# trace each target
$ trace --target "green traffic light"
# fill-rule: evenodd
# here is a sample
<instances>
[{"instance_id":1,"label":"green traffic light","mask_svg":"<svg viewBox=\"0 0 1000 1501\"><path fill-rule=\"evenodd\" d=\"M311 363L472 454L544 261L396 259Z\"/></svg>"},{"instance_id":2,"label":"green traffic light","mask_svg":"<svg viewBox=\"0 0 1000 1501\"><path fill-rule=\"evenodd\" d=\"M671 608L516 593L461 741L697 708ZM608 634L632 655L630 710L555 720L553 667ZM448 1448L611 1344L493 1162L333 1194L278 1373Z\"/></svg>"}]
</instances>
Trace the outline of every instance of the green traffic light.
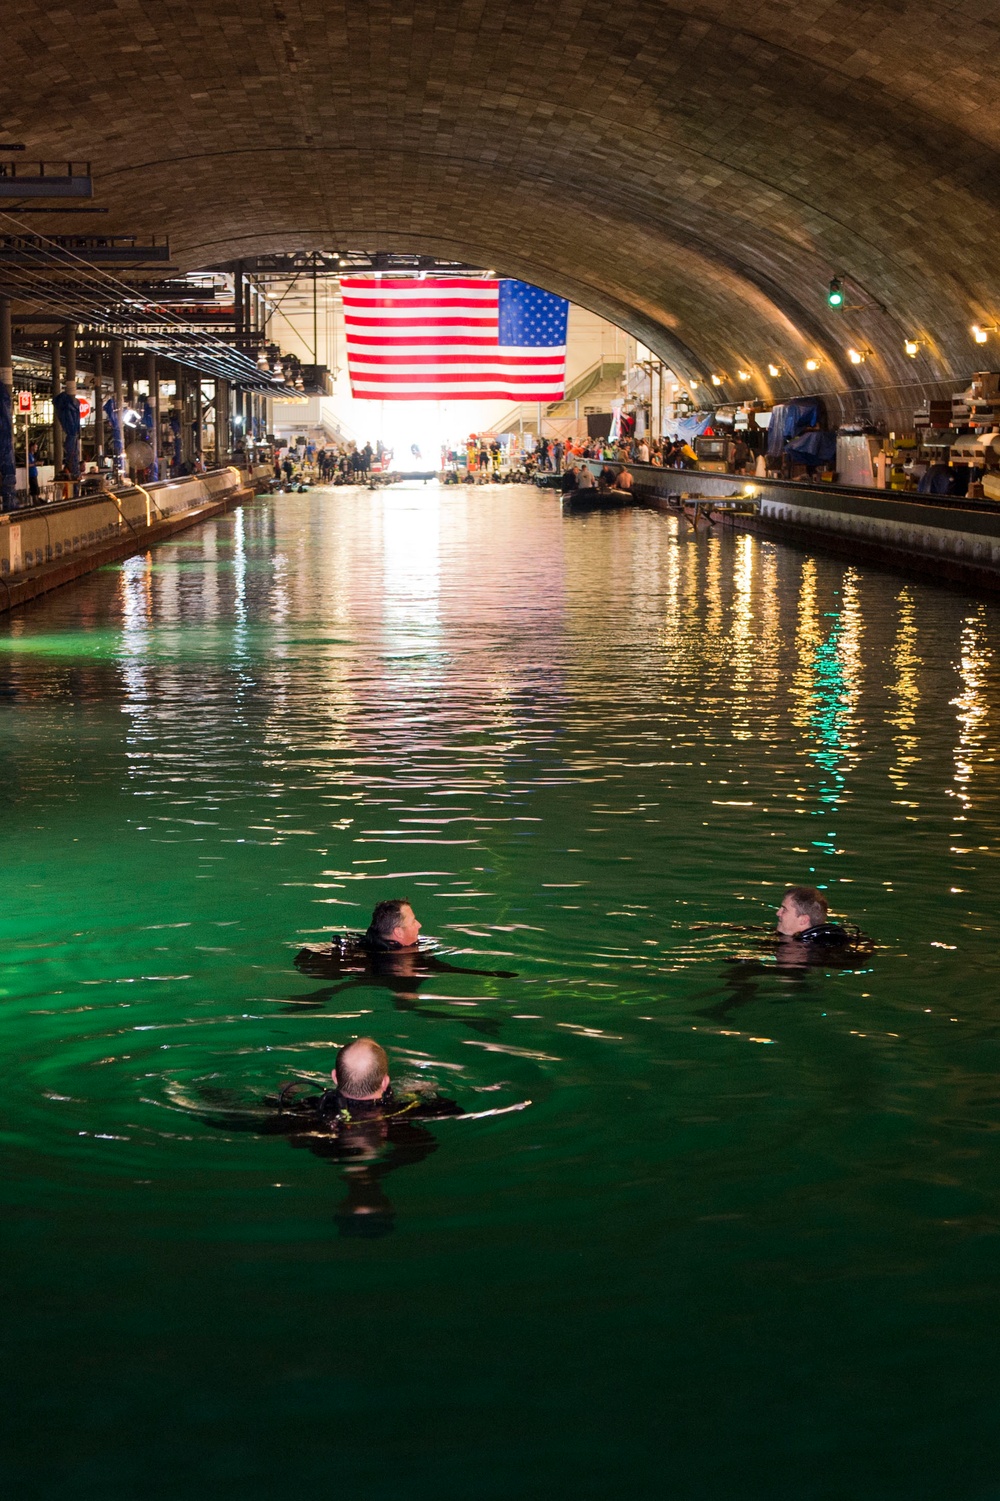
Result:
<instances>
[{"instance_id":1,"label":"green traffic light","mask_svg":"<svg viewBox=\"0 0 1000 1501\"><path fill-rule=\"evenodd\" d=\"M839 308L843 306L844 296L840 281L835 278L830 282L827 298L829 306L833 308Z\"/></svg>"}]
</instances>

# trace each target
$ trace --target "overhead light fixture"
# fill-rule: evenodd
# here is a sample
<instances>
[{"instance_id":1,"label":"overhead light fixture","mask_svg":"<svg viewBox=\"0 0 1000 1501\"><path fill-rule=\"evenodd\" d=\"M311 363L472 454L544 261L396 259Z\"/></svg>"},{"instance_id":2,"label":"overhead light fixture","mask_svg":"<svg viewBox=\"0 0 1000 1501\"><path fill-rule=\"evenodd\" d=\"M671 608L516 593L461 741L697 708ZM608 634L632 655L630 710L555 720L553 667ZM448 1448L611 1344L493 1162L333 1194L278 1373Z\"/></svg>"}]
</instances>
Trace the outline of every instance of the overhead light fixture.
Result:
<instances>
[{"instance_id":1,"label":"overhead light fixture","mask_svg":"<svg viewBox=\"0 0 1000 1501\"><path fill-rule=\"evenodd\" d=\"M740 381L749 381L751 378L751 371L741 369L738 372L738 377Z\"/></svg>"},{"instance_id":2,"label":"overhead light fixture","mask_svg":"<svg viewBox=\"0 0 1000 1501\"><path fill-rule=\"evenodd\" d=\"M805 363L805 367L807 371L813 372L819 369L820 361L816 358L810 358Z\"/></svg>"},{"instance_id":3,"label":"overhead light fixture","mask_svg":"<svg viewBox=\"0 0 1000 1501\"><path fill-rule=\"evenodd\" d=\"M989 333L997 331L994 326L988 326L982 327L978 325L972 325L972 332L974 339L977 344L984 344L987 342Z\"/></svg>"},{"instance_id":4,"label":"overhead light fixture","mask_svg":"<svg viewBox=\"0 0 1000 1501\"><path fill-rule=\"evenodd\" d=\"M779 367L772 363L768 365L768 373L773 378L778 378L781 372Z\"/></svg>"},{"instance_id":5,"label":"overhead light fixture","mask_svg":"<svg viewBox=\"0 0 1000 1501\"><path fill-rule=\"evenodd\" d=\"M906 339L904 342L904 348L906 355L912 358L916 358L920 347L921 341L913 339Z\"/></svg>"},{"instance_id":6,"label":"overhead light fixture","mask_svg":"<svg viewBox=\"0 0 1000 1501\"><path fill-rule=\"evenodd\" d=\"M855 365L859 365L864 363L865 357L864 353L854 348L849 348L847 352L850 362Z\"/></svg>"},{"instance_id":7,"label":"overhead light fixture","mask_svg":"<svg viewBox=\"0 0 1000 1501\"><path fill-rule=\"evenodd\" d=\"M718 387L722 385L722 378L716 374L711 375L711 381L714 386Z\"/></svg>"},{"instance_id":8,"label":"overhead light fixture","mask_svg":"<svg viewBox=\"0 0 1000 1501\"><path fill-rule=\"evenodd\" d=\"M690 387L693 391L699 384L699 381L695 379L691 379L689 382Z\"/></svg>"}]
</instances>

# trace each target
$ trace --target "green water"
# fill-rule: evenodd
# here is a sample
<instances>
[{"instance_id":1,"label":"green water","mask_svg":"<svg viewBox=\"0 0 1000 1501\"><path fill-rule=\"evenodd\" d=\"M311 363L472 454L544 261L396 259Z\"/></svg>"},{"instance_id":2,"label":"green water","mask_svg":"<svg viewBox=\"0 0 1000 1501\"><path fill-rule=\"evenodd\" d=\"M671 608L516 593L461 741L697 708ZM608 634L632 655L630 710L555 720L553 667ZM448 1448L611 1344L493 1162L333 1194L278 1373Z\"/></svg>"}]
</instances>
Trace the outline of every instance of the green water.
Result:
<instances>
[{"instance_id":1,"label":"green water","mask_svg":"<svg viewBox=\"0 0 1000 1501\"><path fill-rule=\"evenodd\" d=\"M52 596L0 624L6 888L2 990L5 1494L28 1498L261 1498L346 1494L386 1501L651 1496L687 1501L996 1498L997 1330L1000 1185L997 716L1000 615L975 598L736 535L706 534L647 511L565 518L540 491L412 488L265 499ZM438 1087L473 1116L430 1126L437 1150L383 1180L396 1214L391 1235L342 1234L343 1169L277 1138L216 1129L205 1108L221 1092L250 1106L288 1077L325 1075L338 1045L362 1031L385 1042L395 1078ZM318 985L291 965L300 943L365 923L374 900L403 894L455 965L517 971L515 980L436 974L406 1003L376 982L307 1006ZM867 967L796 975L756 962L751 938L722 925L768 923L785 882L822 884L837 914L859 922L880 945Z\"/></svg>"}]
</instances>

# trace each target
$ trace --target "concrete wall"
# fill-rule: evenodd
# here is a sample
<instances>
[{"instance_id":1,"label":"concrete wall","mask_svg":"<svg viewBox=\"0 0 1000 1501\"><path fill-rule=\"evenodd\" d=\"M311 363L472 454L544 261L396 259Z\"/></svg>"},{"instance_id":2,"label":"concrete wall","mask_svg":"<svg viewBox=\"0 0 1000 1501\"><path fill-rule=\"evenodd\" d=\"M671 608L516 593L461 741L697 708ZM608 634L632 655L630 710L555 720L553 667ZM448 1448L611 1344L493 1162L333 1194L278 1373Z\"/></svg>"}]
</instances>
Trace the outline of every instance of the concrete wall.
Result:
<instances>
[{"instance_id":1,"label":"concrete wall","mask_svg":"<svg viewBox=\"0 0 1000 1501\"><path fill-rule=\"evenodd\" d=\"M163 519L200 508L243 486L239 470L229 467L198 476L125 489L114 493L27 509L0 515L0 576L11 577L98 546L131 531L139 534Z\"/></svg>"},{"instance_id":2,"label":"concrete wall","mask_svg":"<svg viewBox=\"0 0 1000 1501\"><path fill-rule=\"evenodd\" d=\"M770 534L791 540L836 543L838 552L856 545L860 555L905 566L908 560L920 564L920 571L983 583L993 571L1000 586L1000 507L984 502L932 502L916 496L895 496L888 492L849 489L828 485L810 485L629 464L640 498L698 495L719 498L753 492L760 500L760 521ZM597 472L602 465L593 462L590 467Z\"/></svg>"}]
</instances>

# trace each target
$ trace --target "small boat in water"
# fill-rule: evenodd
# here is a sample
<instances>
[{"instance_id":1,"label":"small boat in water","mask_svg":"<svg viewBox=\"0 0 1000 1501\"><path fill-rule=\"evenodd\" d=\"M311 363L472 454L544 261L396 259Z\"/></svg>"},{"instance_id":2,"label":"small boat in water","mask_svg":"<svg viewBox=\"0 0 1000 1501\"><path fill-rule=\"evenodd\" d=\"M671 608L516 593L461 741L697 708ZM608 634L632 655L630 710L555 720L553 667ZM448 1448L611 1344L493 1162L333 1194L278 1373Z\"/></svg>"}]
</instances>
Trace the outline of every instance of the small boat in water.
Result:
<instances>
[{"instance_id":1,"label":"small boat in water","mask_svg":"<svg viewBox=\"0 0 1000 1501\"><path fill-rule=\"evenodd\" d=\"M635 497L631 491L623 490L586 488L565 492L561 498L564 511L579 512L606 509L618 509L635 504Z\"/></svg>"}]
</instances>

